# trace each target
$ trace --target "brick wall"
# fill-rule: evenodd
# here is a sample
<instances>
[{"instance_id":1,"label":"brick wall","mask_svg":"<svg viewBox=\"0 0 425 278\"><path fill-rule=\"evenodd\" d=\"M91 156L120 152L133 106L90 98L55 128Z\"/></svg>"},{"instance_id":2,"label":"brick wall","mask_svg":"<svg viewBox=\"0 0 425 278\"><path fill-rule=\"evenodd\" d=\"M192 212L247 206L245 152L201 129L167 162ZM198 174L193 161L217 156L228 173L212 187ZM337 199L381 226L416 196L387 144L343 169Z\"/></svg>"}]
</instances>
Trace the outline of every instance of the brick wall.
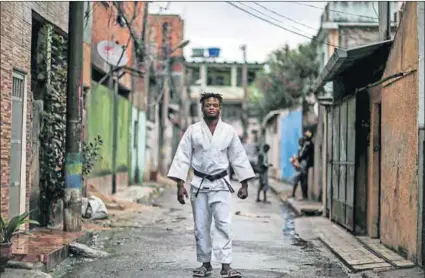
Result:
<instances>
[{"instance_id":1,"label":"brick wall","mask_svg":"<svg viewBox=\"0 0 425 278\"><path fill-rule=\"evenodd\" d=\"M411 260L416 261L417 251L417 205L418 185L417 174L418 132L417 115L418 111L417 74L416 70L418 66L417 19L416 2L407 2L402 21L397 32L393 46L386 67L384 77L400 72L414 71L402 78L393 80L382 85L382 127L381 132L382 136L381 165L381 225L380 234L383 243L405 255Z\"/></svg>"},{"instance_id":2,"label":"brick wall","mask_svg":"<svg viewBox=\"0 0 425 278\"><path fill-rule=\"evenodd\" d=\"M159 15L151 14L148 19L149 33L149 38L155 42L156 46L155 50L158 55L162 56L162 39L163 35L162 28L163 24L167 22L167 23L171 24L171 33L169 37L171 39L168 42L172 50L179 45L183 41L184 37L184 20L178 15ZM178 49L170 55L172 56L179 57L183 56L183 49Z\"/></svg>"},{"instance_id":3,"label":"brick wall","mask_svg":"<svg viewBox=\"0 0 425 278\"><path fill-rule=\"evenodd\" d=\"M1 92L1 129L0 133L1 151L0 159L1 173L1 214L7 217L8 213L9 200L10 166L11 112L11 104L12 74L14 69L25 73L26 85L27 114L26 117L26 144L25 148L26 152L26 179L25 184L26 188L25 207L28 211L31 179L30 173L31 153L31 102L32 98L31 85L31 38L33 11L66 32L68 27L68 2L39 2L2 2L0 5L1 14L0 12L1 27L0 32L1 46L0 50L1 56L0 84Z\"/></svg>"}]
</instances>

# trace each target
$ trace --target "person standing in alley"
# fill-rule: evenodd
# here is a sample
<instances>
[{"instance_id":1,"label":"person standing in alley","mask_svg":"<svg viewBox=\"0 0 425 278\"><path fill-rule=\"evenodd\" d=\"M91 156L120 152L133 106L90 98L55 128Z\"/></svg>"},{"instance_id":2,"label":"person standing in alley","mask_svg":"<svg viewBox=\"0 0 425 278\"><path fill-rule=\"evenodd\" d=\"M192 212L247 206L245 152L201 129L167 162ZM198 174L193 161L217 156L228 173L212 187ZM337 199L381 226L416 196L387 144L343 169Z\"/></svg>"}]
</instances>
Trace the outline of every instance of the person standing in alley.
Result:
<instances>
[{"instance_id":1,"label":"person standing in alley","mask_svg":"<svg viewBox=\"0 0 425 278\"><path fill-rule=\"evenodd\" d=\"M267 200L267 191L269 187L269 185L268 170L271 165L268 162L268 152L270 148L271 147L267 144L263 145L263 149L259 154L258 158L258 162L259 180L259 188L257 194L257 202L261 202L260 197L261 192L263 192L263 202L266 203L270 204L270 201Z\"/></svg>"},{"instance_id":2,"label":"person standing in alley","mask_svg":"<svg viewBox=\"0 0 425 278\"><path fill-rule=\"evenodd\" d=\"M231 193L234 193L228 173L230 163L241 185L237 195L241 199L246 199L248 195L248 181L256 176L255 175L243 146L234 128L221 120L220 116L223 100L222 95L211 93L203 93L200 100L202 105L203 119L189 127L181 139L167 177L177 182L177 198L180 204L185 204L185 198L190 198L194 219L197 261L203 264L192 272L194 277L204 277L212 273L211 259L212 255L212 240L214 240L214 257L223 265L220 274L224 277L242 277L241 273L231 268L232 256L231 220L230 203ZM190 166L194 173L189 193L186 191L185 184ZM213 239L210 230L213 216L216 232Z\"/></svg>"},{"instance_id":3,"label":"person standing in alley","mask_svg":"<svg viewBox=\"0 0 425 278\"><path fill-rule=\"evenodd\" d=\"M311 131L307 130L304 134L303 141L304 141L303 146L300 153L298 157L298 159L300 163L300 176L299 180L300 180L303 199L308 199L308 172L310 168L314 165L314 145L312 141L312 135Z\"/></svg>"},{"instance_id":4,"label":"person standing in alley","mask_svg":"<svg viewBox=\"0 0 425 278\"><path fill-rule=\"evenodd\" d=\"M304 138L302 137L298 139L299 148L297 154L298 155L293 155L290 159L290 161L294 168L296 172L296 173L293 179L293 189L291 197L294 198L295 198L296 188L297 190L298 185L301 181L302 176L301 165L299 158L301 155L303 150L304 144Z\"/></svg>"}]
</instances>

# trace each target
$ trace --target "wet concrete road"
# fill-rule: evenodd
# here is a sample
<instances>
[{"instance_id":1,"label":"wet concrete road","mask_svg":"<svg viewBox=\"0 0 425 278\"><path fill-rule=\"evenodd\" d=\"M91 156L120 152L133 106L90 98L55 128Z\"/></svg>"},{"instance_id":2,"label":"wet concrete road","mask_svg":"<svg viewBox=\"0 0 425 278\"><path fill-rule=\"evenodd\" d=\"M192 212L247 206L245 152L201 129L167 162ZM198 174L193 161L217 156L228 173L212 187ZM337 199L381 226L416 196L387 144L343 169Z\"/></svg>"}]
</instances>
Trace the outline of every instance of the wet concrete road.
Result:
<instances>
[{"instance_id":1,"label":"wet concrete road","mask_svg":"<svg viewBox=\"0 0 425 278\"><path fill-rule=\"evenodd\" d=\"M126 229L121 231L100 233L95 242L95 247L101 247L105 250L112 253L112 257L91 261L83 261L71 258L66 261L55 270L54 277L161 277L166 278L191 277L192 269L199 266L196 261L194 236L191 209L190 204L182 205L177 203L174 188L167 191L156 201L160 212L154 222L143 226L143 228ZM241 212L237 215L233 215L233 262L232 267L241 271L245 277L348 277L339 262L323 247L319 243L302 241L294 234L293 221L293 215L274 196L270 196L271 204L255 204L255 188L251 187L249 198L243 201L233 195L233 213ZM220 277L219 273L220 265L213 262L214 270L212 277Z\"/></svg>"}]
</instances>

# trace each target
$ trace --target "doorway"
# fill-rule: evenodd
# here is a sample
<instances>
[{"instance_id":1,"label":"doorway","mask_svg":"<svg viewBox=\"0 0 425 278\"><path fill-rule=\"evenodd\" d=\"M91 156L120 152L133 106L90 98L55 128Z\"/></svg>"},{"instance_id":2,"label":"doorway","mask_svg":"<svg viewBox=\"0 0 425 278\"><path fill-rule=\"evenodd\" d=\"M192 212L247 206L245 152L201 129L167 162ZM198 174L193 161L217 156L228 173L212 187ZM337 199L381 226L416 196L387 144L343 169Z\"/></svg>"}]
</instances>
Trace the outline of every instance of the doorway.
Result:
<instances>
[{"instance_id":1,"label":"doorway","mask_svg":"<svg viewBox=\"0 0 425 278\"><path fill-rule=\"evenodd\" d=\"M370 104L369 95L366 93L361 93L357 95L356 127L356 169L355 168L356 176L355 181L356 186L355 195L355 233L358 235L363 235L367 234L367 198L369 161L368 156L370 137L370 121L371 117L370 110Z\"/></svg>"}]
</instances>

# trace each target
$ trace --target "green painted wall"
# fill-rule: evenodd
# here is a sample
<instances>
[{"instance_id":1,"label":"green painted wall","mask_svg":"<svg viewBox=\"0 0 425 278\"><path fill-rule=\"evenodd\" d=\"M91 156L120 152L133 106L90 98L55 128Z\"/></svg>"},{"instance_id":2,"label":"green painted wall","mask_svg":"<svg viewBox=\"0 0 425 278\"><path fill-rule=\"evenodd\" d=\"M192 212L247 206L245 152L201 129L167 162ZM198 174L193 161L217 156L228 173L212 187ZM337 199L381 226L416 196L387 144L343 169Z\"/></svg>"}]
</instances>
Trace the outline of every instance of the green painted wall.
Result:
<instances>
[{"instance_id":1,"label":"green painted wall","mask_svg":"<svg viewBox=\"0 0 425 278\"><path fill-rule=\"evenodd\" d=\"M93 141L95 137L99 135L103 140L104 144L101 150L101 154L102 158L96 162L95 166L90 176L100 176L112 173L112 159L113 113L113 91L102 85L97 85L97 83L92 83L92 90L88 98L87 116L88 134L88 141Z\"/></svg>"},{"instance_id":2,"label":"green painted wall","mask_svg":"<svg viewBox=\"0 0 425 278\"><path fill-rule=\"evenodd\" d=\"M113 91L102 85L97 85L97 83L92 83L92 91L88 98L87 118L88 130L88 140L93 141L96 136L100 135L104 142L101 152L102 158L96 162L95 166L91 174L91 177L107 175L113 172L112 162L113 148L113 108L114 102ZM122 172L126 171L130 168L129 149L131 114L131 105L130 101L118 95L117 100L117 111L118 115L117 128L117 147L116 151L117 159L117 172Z\"/></svg>"},{"instance_id":3,"label":"green painted wall","mask_svg":"<svg viewBox=\"0 0 425 278\"><path fill-rule=\"evenodd\" d=\"M126 171L130 168L129 166L130 162L129 157L129 141L131 116L130 111L131 106L130 101L118 95L118 124L117 133L118 131L117 138L117 171L120 172Z\"/></svg>"}]
</instances>

